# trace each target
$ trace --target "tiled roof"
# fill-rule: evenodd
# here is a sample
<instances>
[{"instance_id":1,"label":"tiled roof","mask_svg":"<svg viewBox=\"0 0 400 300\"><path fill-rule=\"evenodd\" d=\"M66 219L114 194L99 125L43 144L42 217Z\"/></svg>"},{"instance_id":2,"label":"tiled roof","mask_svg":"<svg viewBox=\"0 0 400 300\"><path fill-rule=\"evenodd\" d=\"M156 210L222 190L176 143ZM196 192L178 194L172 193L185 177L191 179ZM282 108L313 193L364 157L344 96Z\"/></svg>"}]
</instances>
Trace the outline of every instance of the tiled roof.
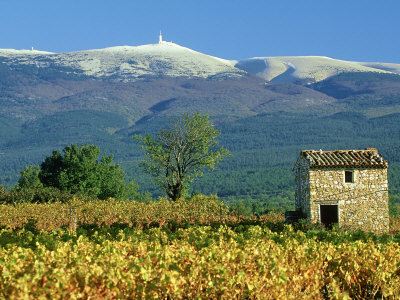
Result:
<instances>
[{"instance_id":1,"label":"tiled roof","mask_svg":"<svg viewBox=\"0 0 400 300\"><path fill-rule=\"evenodd\" d=\"M377 149L373 148L367 148L364 150L335 150L331 151L313 150L304 150L300 152L300 155L310 162L310 168L356 168L388 168L388 162L378 153Z\"/></svg>"}]
</instances>

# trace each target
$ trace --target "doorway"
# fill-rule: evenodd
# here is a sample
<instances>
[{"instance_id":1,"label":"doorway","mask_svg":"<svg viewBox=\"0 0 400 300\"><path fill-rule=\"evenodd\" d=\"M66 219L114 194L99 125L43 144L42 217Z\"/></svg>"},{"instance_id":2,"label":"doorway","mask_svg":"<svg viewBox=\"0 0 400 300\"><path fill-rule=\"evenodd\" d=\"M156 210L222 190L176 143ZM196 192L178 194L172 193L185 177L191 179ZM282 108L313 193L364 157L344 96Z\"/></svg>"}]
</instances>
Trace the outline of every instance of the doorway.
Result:
<instances>
[{"instance_id":1,"label":"doorway","mask_svg":"<svg viewBox=\"0 0 400 300\"><path fill-rule=\"evenodd\" d=\"M338 213L338 205L320 205L320 215L321 223L327 228L331 229L334 224L339 222Z\"/></svg>"}]
</instances>

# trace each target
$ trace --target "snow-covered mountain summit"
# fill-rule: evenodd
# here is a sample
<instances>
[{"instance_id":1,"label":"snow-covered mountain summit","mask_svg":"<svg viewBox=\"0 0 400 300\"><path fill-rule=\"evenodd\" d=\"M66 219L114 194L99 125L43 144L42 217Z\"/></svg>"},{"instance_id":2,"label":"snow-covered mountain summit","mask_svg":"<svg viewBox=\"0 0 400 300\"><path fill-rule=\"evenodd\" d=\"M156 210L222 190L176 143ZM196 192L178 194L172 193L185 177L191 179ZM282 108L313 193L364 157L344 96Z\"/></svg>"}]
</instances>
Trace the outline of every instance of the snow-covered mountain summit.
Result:
<instances>
[{"instance_id":1,"label":"snow-covered mountain summit","mask_svg":"<svg viewBox=\"0 0 400 300\"><path fill-rule=\"evenodd\" d=\"M400 74L400 65L392 64L368 63L363 63L339 60L321 56L289 56L285 57L257 57L239 61L237 62L236 67L263 78L268 81L277 82L317 82L344 72L367 72L390 73L396 73Z\"/></svg>"},{"instance_id":2,"label":"snow-covered mountain summit","mask_svg":"<svg viewBox=\"0 0 400 300\"><path fill-rule=\"evenodd\" d=\"M152 44L133 47L129 46L112 47L103 49L61 54L56 59L57 63L74 67L81 69L88 75L99 76L121 76L125 77L156 76L160 75L176 77L182 76L189 77L207 77L223 73L230 73L239 75L245 73L234 67L232 62L200 53L185 47L180 46L176 44L164 42L159 44Z\"/></svg>"},{"instance_id":3,"label":"snow-covered mountain summit","mask_svg":"<svg viewBox=\"0 0 400 300\"><path fill-rule=\"evenodd\" d=\"M0 50L0 57L6 58L6 63L10 65L17 64L35 65L42 68L50 67L67 68L68 72L72 72L96 77L120 79L124 81L133 81L143 77L152 77L165 76L178 77L182 76L187 77L201 77L206 78L211 76L232 77L244 76L247 73L235 67L235 62L203 54L171 42L162 42L162 43L137 46L121 46L83 51L62 53L56 54L56 53L22 50Z\"/></svg>"},{"instance_id":4,"label":"snow-covered mountain summit","mask_svg":"<svg viewBox=\"0 0 400 300\"><path fill-rule=\"evenodd\" d=\"M24 49L20 50L12 49L0 49L0 57L8 57L13 58L11 57L26 56L32 56L43 55L56 54L54 53L45 51L33 50L35 49L28 50Z\"/></svg>"},{"instance_id":5,"label":"snow-covered mountain summit","mask_svg":"<svg viewBox=\"0 0 400 300\"><path fill-rule=\"evenodd\" d=\"M345 72L372 72L400 74L400 65L384 63L367 63L339 60L321 56L258 57L237 61L227 60L204 54L171 42L164 42L160 34L160 43L137 46L120 46L101 49L61 53L55 53L33 50L0 49L0 63L5 63L13 69L23 69L23 72L28 71L41 72L32 68L48 69L52 72L62 72L71 75L83 75L98 78L107 78L119 81L135 81L145 78L157 78L162 76L191 78L195 77L220 79L240 77L250 73L269 81L307 84L320 81Z\"/></svg>"}]
</instances>

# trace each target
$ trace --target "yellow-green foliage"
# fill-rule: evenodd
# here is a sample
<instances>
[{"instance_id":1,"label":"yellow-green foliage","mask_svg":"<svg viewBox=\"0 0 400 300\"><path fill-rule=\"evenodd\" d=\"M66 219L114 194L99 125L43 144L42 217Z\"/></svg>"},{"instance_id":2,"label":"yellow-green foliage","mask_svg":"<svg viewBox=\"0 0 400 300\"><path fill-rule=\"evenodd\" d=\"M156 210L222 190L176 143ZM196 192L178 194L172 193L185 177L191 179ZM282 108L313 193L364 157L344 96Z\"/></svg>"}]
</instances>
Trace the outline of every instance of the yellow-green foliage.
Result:
<instances>
[{"instance_id":1,"label":"yellow-green foliage","mask_svg":"<svg viewBox=\"0 0 400 300\"><path fill-rule=\"evenodd\" d=\"M219 202L216 196L206 196L198 195L189 200L182 199L174 202L170 202L163 198L158 201L146 203L131 201L119 201L114 199L85 201L75 199L67 203L56 202L43 204L21 203L13 205L0 205L0 226L13 229L23 227L29 220L33 220L39 230L44 229L48 230L57 229L70 226L76 214L76 220L78 224L111 225L115 223L123 223L140 228L154 224L161 226L171 223L175 223L179 224L186 223L199 223L204 224L218 222L228 218L228 210L227 206Z\"/></svg>"},{"instance_id":2,"label":"yellow-green foliage","mask_svg":"<svg viewBox=\"0 0 400 300\"><path fill-rule=\"evenodd\" d=\"M164 199L146 204L132 201L89 201L75 200L70 203L26 204L0 205L0 223L5 229L0 230L0 299L36 299L40 298L69 299L196 299L364 299L382 298L397 299L400 294L400 245L394 241L396 237L376 237L370 234L319 231L311 228L305 232L293 230L291 226L282 227L283 216L271 214L260 218L245 218L229 214L227 208L214 197L197 196L192 199L169 202ZM78 228L77 232L60 229L71 225L70 208L75 208L78 223L94 226ZM272 232L266 224L276 224L272 228L280 232ZM99 225L127 224L118 229L118 225L107 227ZM30 227L29 220L34 220L36 229ZM393 219L392 226L397 226L399 220ZM162 226L173 224L180 226Z\"/></svg>"},{"instance_id":3,"label":"yellow-green foliage","mask_svg":"<svg viewBox=\"0 0 400 300\"><path fill-rule=\"evenodd\" d=\"M0 298L13 299L35 299L39 298L68 299L84 298L99 299L168 299L269 299L320 299L324 297L331 299L359 299L389 297L395 300L400 294L400 246L396 243L376 244L372 241L345 241L338 243L307 238L304 232L295 232L289 227L281 233L273 233L267 228L252 226L244 233L236 233L224 224L215 229L209 226L198 226L177 230L173 239L158 227L145 232L138 230L136 235L127 236L121 231L117 239L111 240L103 236L88 237L80 236L74 240L64 241L60 238L54 250L50 250L38 242L33 249L13 245L0 249ZM12 230L2 230L1 235L6 234Z\"/></svg>"},{"instance_id":4,"label":"yellow-green foliage","mask_svg":"<svg viewBox=\"0 0 400 300\"><path fill-rule=\"evenodd\" d=\"M396 216L394 217L390 217L390 232L393 233L400 233L400 216Z\"/></svg>"}]
</instances>

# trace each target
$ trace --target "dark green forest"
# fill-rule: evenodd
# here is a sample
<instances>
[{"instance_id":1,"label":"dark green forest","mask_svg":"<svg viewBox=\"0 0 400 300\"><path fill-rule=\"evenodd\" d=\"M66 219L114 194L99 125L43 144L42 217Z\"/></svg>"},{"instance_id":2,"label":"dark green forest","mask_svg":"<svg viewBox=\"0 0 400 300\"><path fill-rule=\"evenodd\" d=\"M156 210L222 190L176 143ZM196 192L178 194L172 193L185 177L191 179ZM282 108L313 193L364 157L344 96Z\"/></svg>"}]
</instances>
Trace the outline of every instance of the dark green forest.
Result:
<instances>
[{"instance_id":1,"label":"dark green forest","mask_svg":"<svg viewBox=\"0 0 400 300\"><path fill-rule=\"evenodd\" d=\"M211 116L211 121L221 133L218 139L220 145L228 149L232 155L221 162L213 172L207 172L193 183L189 194L217 194L219 198L242 209L260 212L293 208L294 198L294 177L291 170L300 151L306 149L324 150L377 148L389 163L389 186L392 203L400 203L400 76L392 74L358 73L342 74L308 86L266 83L252 77L239 80L221 81L198 79L148 79L135 83L125 83L88 79L84 77L68 77L65 70L37 70L33 67L12 70L0 63L0 74L4 75L0 81L0 99L2 103L0 111L0 184L10 188L18 181L20 171L26 166L39 164L53 151L71 144L90 144L98 146L102 153L111 154L127 175L126 181L134 179L141 193L150 192L154 200L163 195L139 166L144 154L132 136L149 134L154 135L168 124L170 117L179 117L183 111L200 111ZM45 86L36 92L43 96L28 97L33 89L38 86ZM306 99L326 99L309 106Z\"/></svg>"},{"instance_id":2,"label":"dark green forest","mask_svg":"<svg viewBox=\"0 0 400 300\"><path fill-rule=\"evenodd\" d=\"M221 132L218 141L234 155L226 159L212 172L206 172L204 176L193 183L190 193L215 194L228 203L244 202L251 205L254 211L263 212L276 209L281 210L292 208L294 195L294 178L291 169L301 149L363 149L367 147L376 147L390 163L389 172L390 193L396 201L400 199L400 163L398 154L400 149L400 114L392 114L387 116L369 119L358 113L340 113L330 116L322 117L289 113L273 113L260 115L239 120L233 123L214 120L215 125ZM18 133L24 137L13 140L17 137L11 134L8 143L3 142L5 146L0 158L4 174L1 179L6 186L12 186L18 178L17 170L22 169L24 165L37 164L54 149L53 144L63 148L65 142L90 143L98 145L104 153L114 154L115 162L120 164L122 168L140 187L140 192L150 192L154 198L162 195L152 181L138 166L143 157L142 151L133 138L134 134L156 133L168 120L159 118L138 123L133 129L114 133L107 133L107 128L121 126L124 121L113 114L88 111L75 112L62 113L26 124L22 128ZM6 122L3 131L10 127ZM79 141L75 140L79 133ZM17 151L10 149L22 149Z\"/></svg>"}]
</instances>

